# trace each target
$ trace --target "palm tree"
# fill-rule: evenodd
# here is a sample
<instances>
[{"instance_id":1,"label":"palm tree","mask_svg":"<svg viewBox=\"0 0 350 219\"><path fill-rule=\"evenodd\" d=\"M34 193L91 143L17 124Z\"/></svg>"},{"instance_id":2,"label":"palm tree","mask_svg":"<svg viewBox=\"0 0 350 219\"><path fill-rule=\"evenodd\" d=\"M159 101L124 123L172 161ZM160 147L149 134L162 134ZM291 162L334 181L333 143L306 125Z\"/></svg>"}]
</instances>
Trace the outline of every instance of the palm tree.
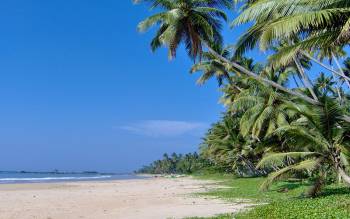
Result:
<instances>
[{"instance_id":1,"label":"palm tree","mask_svg":"<svg viewBox=\"0 0 350 219\"><path fill-rule=\"evenodd\" d=\"M320 50L321 52L326 48L341 50L343 46L348 44L350 35L349 29L350 21L350 13L349 2L345 0L295 1L259 0L246 2L243 11L233 23L233 26L249 22L254 22L254 25L242 35L237 45L236 55L243 54L246 50L254 48L258 45L263 50L269 49L273 45L282 41L288 41L290 45L281 50L277 56L280 62L285 63L299 55L305 56L311 59L333 73L349 81L350 78L344 75L339 65L337 58L337 53L332 52L331 56L336 62L340 71L339 72L326 65L312 56L306 51L311 51Z\"/></svg>"},{"instance_id":2,"label":"palm tree","mask_svg":"<svg viewBox=\"0 0 350 219\"><path fill-rule=\"evenodd\" d=\"M342 83L345 82L350 89L350 84L349 80L340 64L338 59L345 56L346 52L340 47L330 46L332 47L325 47L319 50L317 56L317 58L322 62L318 62L319 64L323 64L324 66L323 61L324 59L328 60L328 61L331 66L333 61L335 62L338 69L333 71L333 67L331 72L332 74L334 79L336 79L337 75L339 76L338 71L339 71L341 75L337 81L337 82ZM336 82L336 88L339 94L341 85L340 87Z\"/></svg>"},{"instance_id":3,"label":"palm tree","mask_svg":"<svg viewBox=\"0 0 350 219\"><path fill-rule=\"evenodd\" d=\"M309 191L309 195L314 196L318 193L325 182L327 173L329 171L338 173L346 183L350 184L350 179L345 170L348 166L350 145L349 142L350 126L342 120L340 118L344 112L336 101L330 97L326 96L322 96L318 98L322 101L323 105L318 107L308 105L294 105L294 110L300 114L300 118L287 125L278 128L275 132L276 135L285 136L290 140L290 147L294 149L286 152L270 153L265 156L256 167L262 167L264 168L274 166L277 170L271 174L262 185L262 189L267 188L273 181L291 173L298 171L309 171L317 176L313 186ZM288 156L290 162L284 162Z\"/></svg>"},{"instance_id":4,"label":"palm tree","mask_svg":"<svg viewBox=\"0 0 350 219\"><path fill-rule=\"evenodd\" d=\"M151 8L161 8L166 10L149 17L140 23L138 26L139 31L144 31L156 24L161 24L156 34L151 43L151 47L153 51L159 48L164 43L169 49L169 58L174 58L176 55L176 51L180 44L180 43L184 42L188 53L191 58L195 60L201 57L203 49L202 41L209 42L215 45L222 45L222 37L220 33L221 25L221 19L228 21L225 13L217 8L221 5L230 5L229 1L223 0L209 0L205 1L199 0L155 0L151 1L145 1L152 3Z\"/></svg>"},{"instance_id":5,"label":"palm tree","mask_svg":"<svg viewBox=\"0 0 350 219\"><path fill-rule=\"evenodd\" d=\"M198 80L197 81L198 85L202 85L214 76L217 80L219 85L221 87L226 79L229 83L233 84L233 82L230 78L230 72L232 72L232 70L231 66L228 66L220 60L218 59L209 52L204 52L203 54L203 58L200 62L193 65L189 73L202 72L202 74ZM231 55L230 54L229 50L225 48L226 49L217 48L217 50L220 54L222 56L227 58Z\"/></svg>"},{"instance_id":6,"label":"palm tree","mask_svg":"<svg viewBox=\"0 0 350 219\"><path fill-rule=\"evenodd\" d=\"M207 167L209 162L201 157L199 157L197 153L189 153L184 155L180 154L172 153L171 158L166 154L165 153L163 157L161 160L157 160L148 165L144 166L136 172L138 173L159 174L176 174L174 173L183 174L189 174L193 172Z\"/></svg>"},{"instance_id":7,"label":"palm tree","mask_svg":"<svg viewBox=\"0 0 350 219\"><path fill-rule=\"evenodd\" d=\"M224 81L228 81L228 85L225 89L232 89L239 92L242 91L241 85L242 79L246 78L238 69L234 68L226 63L223 62L211 53L209 52L204 52L202 61L193 65L190 71L192 73L199 72L203 73L197 81L197 83L201 85L205 83L214 76L217 80L220 87L224 85ZM263 66L259 63L254 63L254 59L244 57L240 57L235 61L246 69L255 73L255 74L259 73ZM217 51L220 51L220 55L228 59L232 60L231 55L229 48L222 49L218 47Z\"/></svg>"},{"instance_id":8,"label":"palm tree","mask_svg":"<svg viewBox=\"0 0 350 219\"><path fill-rule=\"evenodd\" d=\"M288 95L282 93L255 80L250 80L248 88L243 90L240 94L236 96L231 106L230 110L243 113L240 122L240 131L243 136L251 135L252 138L260 141L263 138L268 137L279 127L288 124L288 120L295 115L287 109L291 103ZM276 72L267 67L261 74L282 85L287 83L289 75L288 72Z\"/></svg>"},{"instance_id":9,"label":"palm tree","mask_svg":"<svg viewBox=\"0 0 350 219\"><path fill-rule=\"evenodd\" d=\"M293 1L265 0L250 1L244 5L244 10L232 24L235 25L253 21L255 23L243 36L240 41L238 50L239 54L248 48L254 47L259 42L261 49L266 49L277 40L293 39L296 36L303 36L302 40L294 45L293 47L305 50L314 49L320 49L334 45L342 46L349 43L350 35L350 4L348 0L330 0L308 1L309 0Z\"/></svg>"},{"instance_id":10,"label":"palm tree","mask_svg":"<svg viewBox=\"0 0 350 219\"><path fill-rule=\"evenodd\" d=\"M327 77L322 71L320 75L317 79L315 84L315 88L317 91L319 95L324 96L329 96L329 95L333 96L340 95L337 93L341 91L339 91L335 92L334 86L335 82L333 81L333 77Z\"/></svg>"},{"instance_id":11,"label":"palm tree","mask_svg":"<svg viewBox=\"0 0 350 219\"><path fill-rule=\"evenodd\" d=\"M159 24L159 28L151 43L151 48L154 50L165 44L169 49L169 57L172 58L176 55L176 50L181 43L184 43L190 57L195 60L202 56L203 46L206 46L210 53L218 59L238 70L242 73L290 94L298 97L313 104L319 104L319 102L301 93L286 88L275 82L262 77L246 69L237 63L226 58L221 55L214 49L216 44L221 44L222 40L220 32L221 23L219 19L227 20L224 12L218 8L231 5L230 1L226 0L172 0L147 0L151 5L151 9L158 8L163 11L151 16L140 23L138 27L139 31L144 31L155 25Z\"/></svg>"},{"instance_id":12,"label":"palm tree","mask_svg":"<svg viewBox=\"0 0 350 219\"><path fill-rule=\"evenodd\" d=\"M265 171L260 171L255 168L255 164L259 157L259 155L255 153L254 149L254 145L251 144L251 142L244 139L242 135L240 135L239 124L239 119L238 115L225 114L219 122L212 125L211 129L206 134L200 147L201 156L211 161L217 166L221 167L226 170L232 171L236 173L241 176L245 176L247 175L252 176L261 175Z\"/></svg>"}]
</instances>

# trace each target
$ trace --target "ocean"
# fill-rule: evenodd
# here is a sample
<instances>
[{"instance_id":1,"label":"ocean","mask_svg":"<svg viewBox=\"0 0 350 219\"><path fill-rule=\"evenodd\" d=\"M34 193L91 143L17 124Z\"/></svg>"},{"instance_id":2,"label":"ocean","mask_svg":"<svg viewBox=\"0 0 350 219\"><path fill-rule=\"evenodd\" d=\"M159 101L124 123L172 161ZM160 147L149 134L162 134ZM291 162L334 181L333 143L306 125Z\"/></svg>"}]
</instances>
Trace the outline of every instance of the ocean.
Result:
<instances>
[{"instance_id":1,"label":"ocean","mask_svg":"<svg viewBox=\"0 0 350 219\"><path fill-rule=\"evenodd\" d=\"M0 171L0 184L23 183L34 183L63 182L86 181L91 181L114 180L137 179L145 178L146 177L139 176L132 174L120 174L108 173L86 172L76 173L54 172L26 172L22 171L18 172L14 171Z\"/></svg>"}]
</instances>

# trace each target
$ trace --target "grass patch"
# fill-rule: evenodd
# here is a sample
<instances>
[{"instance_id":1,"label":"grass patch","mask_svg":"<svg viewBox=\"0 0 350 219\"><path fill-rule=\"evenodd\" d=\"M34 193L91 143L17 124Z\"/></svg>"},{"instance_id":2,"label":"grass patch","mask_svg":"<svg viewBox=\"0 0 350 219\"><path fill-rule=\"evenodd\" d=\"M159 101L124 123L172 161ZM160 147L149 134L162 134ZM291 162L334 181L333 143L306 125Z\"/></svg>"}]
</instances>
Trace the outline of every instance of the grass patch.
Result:
<instances>
[{"instance_id":1,"label":"grass patch","mask_svg":"<svg viewBox=\"0 0 350 219\"><path fill-rule=\"evenodd\" d=\"M228 200L248 199L256 203L270 203L257 206L251 210L234 215L224 215L208 218L209 219L226 219L230 218L243 219L253 219L258 218L265 219L286 219L293 218L297 219L302 218L314 219L325 218L337 218L341 219L350 218L350 189L341 185L331 185L327 186L322 195L317 198L306 198L302 195L307 189L309 185L307 182L297 181L288 181L276 183L272 186L270 190L266 192L259 191L259 185L263 182L264 178L236 178L231 175L221 175L217 174L213 175L209 175L195 176L196 178L222 181L222 185L231 187L227 189L221 189L199 194Z\"/></svg>"},{"instance_id":2,"label":"grass patch","mask_svg":"<svg viewBox=\"0 0 350 219\"><path fill-rule=\"evenodd\" d=\"M188 219L232 219L233 217L233 215L231 214L222 214L224 215L220 215L213 217L206 218L202 217L195 217L185 218Z\"/></svg>"}]
</instances>

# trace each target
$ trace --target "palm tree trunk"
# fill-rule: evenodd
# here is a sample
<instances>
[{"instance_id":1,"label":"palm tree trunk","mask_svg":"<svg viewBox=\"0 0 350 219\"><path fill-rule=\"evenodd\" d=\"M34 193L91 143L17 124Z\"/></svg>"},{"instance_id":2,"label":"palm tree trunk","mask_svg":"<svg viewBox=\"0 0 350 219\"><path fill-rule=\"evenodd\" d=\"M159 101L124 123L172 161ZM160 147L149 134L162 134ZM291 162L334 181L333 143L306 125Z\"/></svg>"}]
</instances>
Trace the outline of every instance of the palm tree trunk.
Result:
<instances>
[{"instance_id":1,"label":"palm tree trunk","mask_svg":"<svg viewBox=\"0 0 350 219\"><path fill-rule=\"evenodd\" d=\"M337 81L335 86L339 99L340 103L342 103L342 97L340 91L340 87L338 83L338 81ZM334 78L336 78L336 76L334 72L332 72L333 79ZM349 82L347 80L344 81Z\"/></svg>"},{"instance_id":2,"label":"palm tree trunk","mask_svg":"<svg viewBox=\"0 0 350 219\"><path fill-rule=\"evenodd\" d=\"M350 175L349 177L343 168L342 161L341 163L340 151L336 150L335 148L331 148L332 152L331 151L331 156L334 163L335 168L338 174L344 182L350 186Z\"/></svg>"},{"instance_id":3,"label":"palm tree trunk","mask_svg":"<svg viewBox=\"0 0 350 219\"><path fill-rule=\"evenodd\" d=\"M298 78L301 83L303 87L307 87L306 86L302 78L302 77L298 71L297 74Z\"/></svg>"},{"instance_id":4,"label":"palm tree trunk","mask_svg":"<svg viewBox=\"0 0 350 219\"><path fill-rule=\"evenodd\" d=\"M294 81L294 82L299 89L300 87L300 86L296 79L294 74L293 73L292 77ZM298 76L299 76L299 75L298 74Z\"/></svg>"},{"instance_id":5,"label":"palm tree trunk","mask_svg":"<svg viewBox=\"0 0 350 219\"><path fill-rule=\"evenodd\" d=\"M337 65L340 72L343 76L346 76L342 68L341 67L341 66L337 58L334 54L333 52L332 55L332 56L336 63L336 65ZM347 80L344 81L347 83L347 84L350 89L350 82Z\"/></svg>"},{"instance_id":6,"label":"palm tree trunk","mask_svg":"<svg viewBox=\"0 0 350 219\"><path fill-rule=\"evenodd\" d=\"M339 100L342 106L342 97L340 91L340 89L337 83L336 88L337 92L339 99Z\"/></svg>"},{"instance_id":7,"label":"palm tree trunk","mask_svg":"<svg viewBox=\"0 0 350 219\"><path fill-rule=\"evenodd\" d=\"M320 105L320 102L309 97L301 93L290 90L275 82L271 81L256 74L246 69L237 63L229 60L219 54L213 49L204 41L203 42L203 43L207 48L215 57L228 64L238 69L247 75L257 80L262 81L267 84L287 93L300 98L301 99L313 105ZM350 123L350 116L344 115L343 115L341 119L346 122ZM303 51L303 54L313 60L317 61L317 63L323 64L306 53L306 55ZM350 78L343 76L345 79L350 80ZM337 75L339 73L335 71Z\"/></svg>"},{"instance_id":8,"label":"palm tree trunk","mask_svg":"<svg viewBox=\"0 0 350 219\"><path fill-rule=\"evenodd\" d=\"M342 178L340 174L338 172L338 179L337 180L338 184L341 184L342 180Z\"/></svg>"},{"instance_id":9,"label":"palm tree trunk","mask_svg":"<svg viewBox=\"0 0 350 219\"><path fill-rule=\"evenodd\" d=\"M350 123L350 116L344 115L342 116L342 120Z\"/></svg>"},{"instance_id":10,"label":"palm tree trunk","mask_svg":"<svg viewBox=\"0 0 350 219\"><path fill-rule=\"evenodd\" d=\"M341 84L340 87L338 82L337 80L335 87L336 87L336 89L339 99L340 104L342 104L342 98L340 90ZM342 70L337 58L336 57L332 51L332 57L335 61L343 76L345 76L344 72L342 71L344 70ZM336 76L334 72L332 72L333 77L336 78ZM350 87L349 81L345 80L345 83L346 81L349 87ZM341 178L338 179L341 181Z\"/></svg>"},{"instance_id":11,"label":"palm tree trunk","mask_svg":"<svg viewBox=\"0 0 350 219\"><path fill-rule=\"evenodd\" d=\"M348 176L346 172L340 167L338 168L338 172L341 177L346 184L350 185L350 176Z\"/></svg>"},{"instance_id":12,"label":"palm tree trunk","mask_svg":"<svg viewBox=\"0 0 350 219\"><path fill-rule=\"evenodd\" d=\"M321 62L310 55L308 53L301 51L302 54L308 58L312 60L316 63L328 70L341 77L348 81L350 81L350 78L345 75L345 74L343 75L340 73L336 71L330 67Z\"/></svg>"},{"instance_id":13,"label":"palm tree trunk","mask_svg":"<svg viewBox=\"0 0 350 219\"><path fill-rule=\"evenodd\" d=\"M306 87L309 91L311 95L312 95L314 100L318 100L318 99L313 89L312 90L313 86L309 78L306 74L299 60L295 57L293 57L293 61L294 61L301 76L302 76L303 82Z\"/></svg>"},{"instance_id":14,"label":"palm tree trunk","mask_svg":"<svg viewBox=\"0 0 350 219\"><path fill-rule=\"evenodd\" d=\"M311 197L315 197L319 194L321 190L324 186L325 184L325 180L326 176L325 175L326 173L321 172L320 176L316 178L315 182L313 184L307 193L308 196Z\"/></svg>"},{"instance_id":15,"label":"palm tree trunk","mask_svg":"<svg viewBox=\"0 0 350 219\"><path fill-rule=\"evenodd\" d=\"M301 86L305 87L306 87L306 86L303 79L302 78L301 74L300 74L298 70L296 73L298 77L298 78L302 85L299 85L297 81L296 80L294 73L293 75L293 79L296 84L297 84L298 88L303 87Z\"/></svg>"},{"instance_id":16,"label":"palm tree trunk","mask_svg":"<svg viewBox=\"0 0 350 219\"><path fill-rule=\"evenodd\" d=\"M204 41L203 40L203 44L205 44L209 51L216 57L222 61L241 71L243 73L259 81L261 81L269 85L274 87L279 90L283 91L294 96L296 96L305 101L311 104L316 105L320 105L319 101L316 100L298 92L288 89L277 83L268 79L262 77L246 69L237 63L233 61L231 61L224 57L219 54L213 49Z\"/></svg>"}]
</instances>

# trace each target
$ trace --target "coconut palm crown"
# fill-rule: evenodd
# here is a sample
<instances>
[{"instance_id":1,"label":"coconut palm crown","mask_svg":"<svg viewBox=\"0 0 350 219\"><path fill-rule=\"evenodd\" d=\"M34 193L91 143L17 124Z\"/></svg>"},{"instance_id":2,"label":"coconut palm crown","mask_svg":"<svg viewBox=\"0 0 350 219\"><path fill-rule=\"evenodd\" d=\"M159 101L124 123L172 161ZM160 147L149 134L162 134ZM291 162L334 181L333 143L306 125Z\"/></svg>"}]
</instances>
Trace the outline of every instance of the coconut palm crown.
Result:
<instances>
[{"instance_id":1,"label":"coconut palm crown","mask_svg":"<svg viewBox=\"0 0 350 219\"><path fill-rule=\"evenodd\" d=\"M159 27L151 43L151 48L153 52L164 44L169 50L169 59L175 58L177 49L181 43L184 43L189 56L194 60L201 57L203 49L203 42L213 45L216 44L222 44L222 37L220 33L222 24L222 20L227 21L226 13L219 9L223 7L230 7L230 1L224 0L135 0L136 3L143 2L150 3L150 9L159 9L160 11L139 23L138 30L142 32L147 30L151 27L155 25Z\"/></svg>"}]
</instances>

